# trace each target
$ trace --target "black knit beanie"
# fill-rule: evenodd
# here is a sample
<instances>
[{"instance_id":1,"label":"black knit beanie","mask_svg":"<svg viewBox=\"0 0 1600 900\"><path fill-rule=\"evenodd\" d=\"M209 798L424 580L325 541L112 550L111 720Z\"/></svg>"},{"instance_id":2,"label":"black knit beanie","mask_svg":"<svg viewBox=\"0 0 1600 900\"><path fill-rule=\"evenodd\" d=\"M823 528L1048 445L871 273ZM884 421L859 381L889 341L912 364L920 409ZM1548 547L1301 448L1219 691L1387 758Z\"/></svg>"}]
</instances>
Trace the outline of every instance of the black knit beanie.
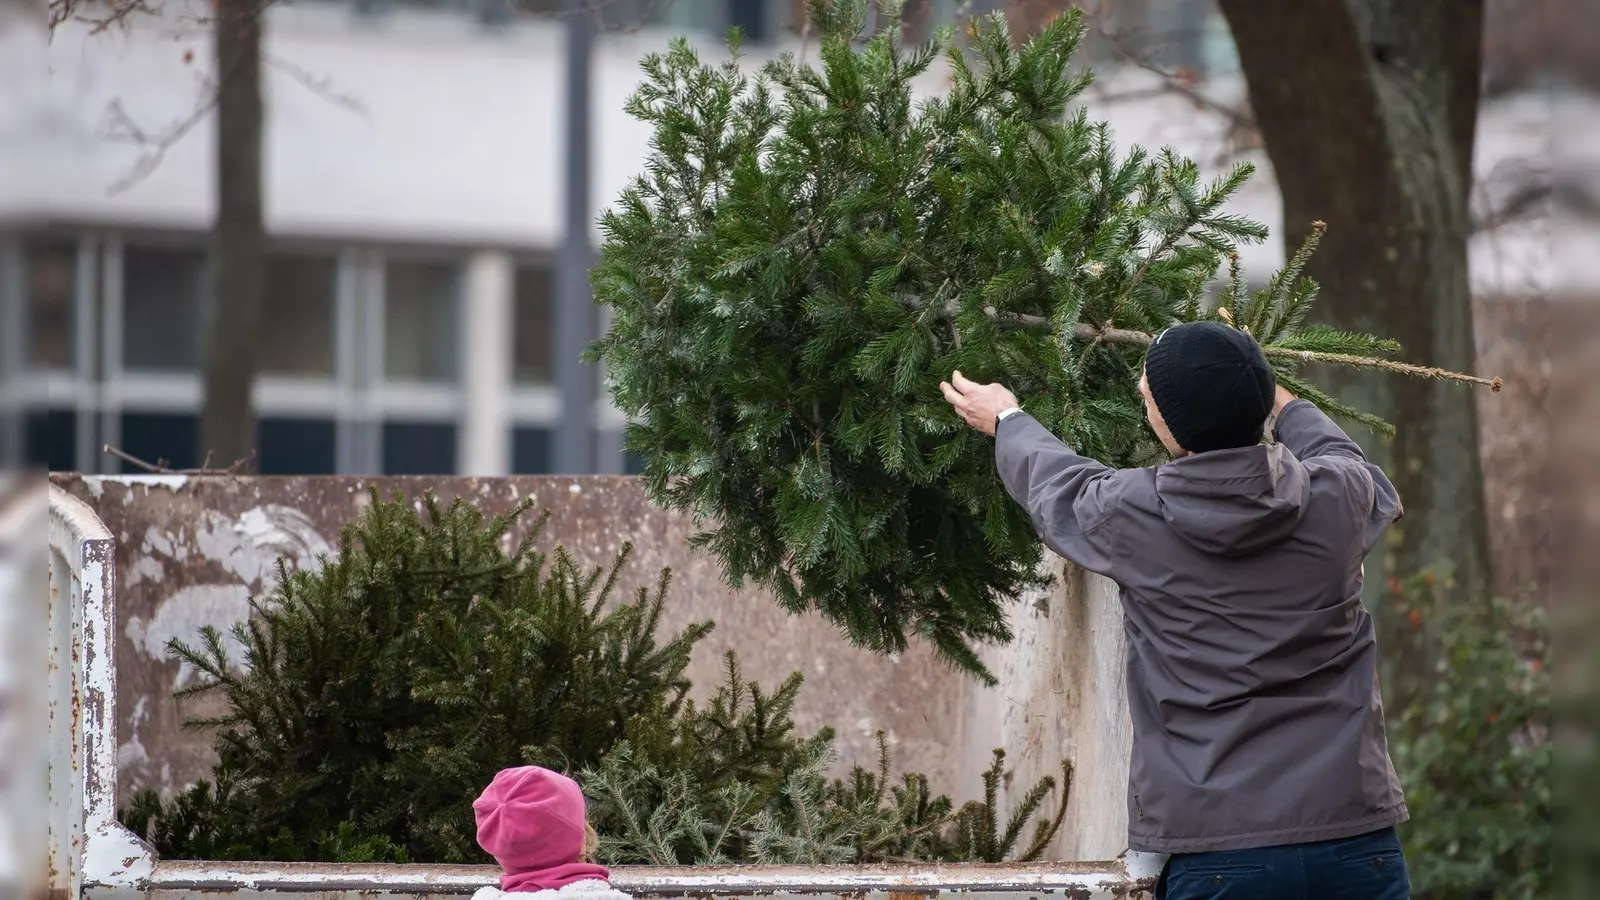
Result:
<instances>
[{"instance_id":1,"label":"black knit beanie","mask_svg":"<svg viewBox=\"0 0 1600 900\"><path fill-rule=\"evenodd\" d=\"M1275 376L1261 348L1251 336L1226 324L1208 321L1179 324L1160 333L1150 347L1146 361L1146 375L1150 393L1175 441L1185 449L1195 453L1255 445L1261 441L1265 422L1272 410L1276 388Z\"/></svg>"}]
</instances>

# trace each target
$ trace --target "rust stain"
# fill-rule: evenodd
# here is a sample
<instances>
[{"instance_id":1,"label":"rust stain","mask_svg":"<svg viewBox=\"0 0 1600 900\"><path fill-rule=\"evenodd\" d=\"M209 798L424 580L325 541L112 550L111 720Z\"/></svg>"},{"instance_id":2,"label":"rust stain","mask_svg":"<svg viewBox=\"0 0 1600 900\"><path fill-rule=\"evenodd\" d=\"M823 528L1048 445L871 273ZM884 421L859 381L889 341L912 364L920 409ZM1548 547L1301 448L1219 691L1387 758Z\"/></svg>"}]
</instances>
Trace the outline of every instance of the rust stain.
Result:
<instances>
[{"instance_id":1,"label":"rust stain","mask_svg":"<svg viewBox=\"0 0 1600 900\"><path fill-rule=\"evenodd\" d=\"M1146 877L1125 885L1119 885L1113 888L1111 893L1114 898L1126 898L1126 900L1152 900L1156 896L1155 891L1157 879Z\"/></svg>"}]
</instances>

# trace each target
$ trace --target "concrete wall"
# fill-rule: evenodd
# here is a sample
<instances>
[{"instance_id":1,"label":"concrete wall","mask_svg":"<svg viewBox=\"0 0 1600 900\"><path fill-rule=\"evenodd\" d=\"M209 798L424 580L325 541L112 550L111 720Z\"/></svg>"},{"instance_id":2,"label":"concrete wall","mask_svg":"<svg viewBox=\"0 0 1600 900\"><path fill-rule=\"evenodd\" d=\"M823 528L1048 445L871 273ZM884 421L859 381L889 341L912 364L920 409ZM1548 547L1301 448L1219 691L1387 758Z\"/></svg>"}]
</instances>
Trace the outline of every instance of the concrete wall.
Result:
<instances>
[{"instance_id":1,"label":"concrete wall","mask_svg":"<svg viewBox=\"0 0 1600 900\"><path fill-rule=\"evenodd\" d=\"M1126 637L1117 586L1107 579L1081 570L1047 552L1047 563L1055 582L1046 592L1025 599L1011 613L1016 639L1007 646L985 648L984 659L1001 683L994 691L977 691L968 707L968 772L976 770L996 747L1004 748L1015 773L1010 785L1024 791L1043 775L1058 775L1063 759L1074 764L1073 781L1064 829L1052 848L1053 858L1073 860L1114 859L1126 851L1127 791L1131 729L1125 686Z\"/></svg>"},{"instance_id":2,"label":"concrete wall","mask_svg":"<svg viewBox=\"0 0 1600 900\"><path fill-rule=\"evenodd\" d=\"M186 478L178 476L89 477L57 474L55 483L93 508L115 539L119 802L141 787L176 790L207 774L214 758L209 736L182 730L182 719L215 711L210 700L175 702L170 695L190 678L164 651L169 638L192 639L206 623L224 629L248 615L248 599L267 590L280 554L305 565L337 546L338 530L366 504L368 485L414 498L430 488L443 500L464 495L486 512L503 511L527 496L553 515L543 543L564 546L584 565L607 565L622 542L633 542L636 552L619 585L625 596L654 582L663 566L675 571L663 631L710 618L718 623L691 663L690 676L702 692L715 688L725 650L739 650L747 676L769 685L798 670L808 679L795 715L800 730L835 726L842 765L875 763L875 731L888 734L899 770L920 770L959 801L976 797L993 748L1006 748L1019 792L1070 757L1077 770L1067 825L1052 847L1052 859L1113 860L1125 849L1128 728L1122 677L1123 633L1114 585L1051 560L1057 583L1015 609L1016 642L985 652L1002 685L988 690L944 667L921 647L899 657L881 657L849 647L832 626L815 616L791 617L760 591L728 589L714 560L688 550L689 520L650 507L637 480L617 477L425 478Z\"/></svg>"}]
</instances>

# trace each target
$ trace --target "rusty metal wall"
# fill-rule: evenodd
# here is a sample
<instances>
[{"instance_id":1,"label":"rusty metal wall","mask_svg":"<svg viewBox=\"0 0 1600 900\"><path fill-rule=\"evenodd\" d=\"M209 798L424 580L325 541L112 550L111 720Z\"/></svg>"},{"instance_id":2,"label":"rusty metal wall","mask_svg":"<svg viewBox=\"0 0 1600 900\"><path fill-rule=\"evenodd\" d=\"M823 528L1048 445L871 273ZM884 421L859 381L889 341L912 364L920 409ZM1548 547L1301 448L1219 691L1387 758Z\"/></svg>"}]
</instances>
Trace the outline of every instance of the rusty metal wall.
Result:
<instances>
[{"instance_id":1,"label":"rusty metal wall","mask_svg":"<svg viewBox=\"0 0 1600 900\"><path fill-rule=\"evenodd\" d=\"M172 476L85 477L56 475L53 482L94 509L114 538L118 585L117 667L119 803L139 788L178 789L207 774L214 757L208 736L181 729L184 717L215 711L203 701L176 704L171 693L190 677L165 652L169 638L192 638L204 623L224 628L248 614L247 598L267 589L279 554L306 564L337 545L339 528L358 514L374 482L385 497L396 491L413 500L430 488L443 500L464 495L486 512L501 512L528 496L553 513L543 544L564 546L584 565L608 565L622 542L632 541L635 554L619 586L629 597L639 586L653 586L664 566L675 574L663 628L669 631L706 618L718 623L693 660L689 675L704 692L720 683L725 650L738 650L747 676L771 684L798 670L808 679L795 718L803 731L830 724L838 730L842 764L875 762L874 733L881 728L890 736L898 768L926 772L940 789L975 797L984 760L967 759L965 725L975 687L920 649L892 659L848 648L833 627L816 617L791 617L761 592L727 588L713 560L690 552L686 542L693 529L688 519L650 507L636 479L620 477L388 478L321 477L187 478Z\"/></svg>"},{"instance_id":2,"label":"rusty metal wall","mask_svg":"<svg viewBox=\"0 0 1600 900\"><path fill-rule=\"evenodd\" d=\"M368 502L368 486L415 501L428 489L447 502L459 495L487 512L501 512L527 497L554 514L541 542L565 547L584 565L608 565L623 542L633 542L636 554L618 584L623 596L653 585L665 566L675 575L664 623L666 631L709 618L718 624L691 663L690 676L703 694L720 682L723 651L738 650L747 676L771 685L797 670L808 678L794 717L802 731L830 725L837 729L841 767L876 762L875 731L888 734L898 771L921 771L959 803L980 795L980 775L995 748L1005 749L1014 774L1001 793L1025 791L1039 776L1059 774L1063 758L1076 767L1067 820L1047 853L1052 860L1119 859L1126 848L1126 779L1130 737L1124 688L1122 615L1114 584L1049 558L1053 585L1020 601L1013 613L1016 641L984 651L1001 684L987 689L939 664L924 648L888 658L852 648L820 617L792 617L761 591L729 589L714 561L689 549L690 521L650 507L636 479L619 477L427 478L187 478L179 476L54 477L55 485L93 510L111 537L106 551L115 579L116 712L115 799L121 804L137 788L179 789L206 775L214 758L209 737L182 729L185 717L219 712L213 699L175 703L171 693L192 677L165 653L170 638L193 639L203 624L225 629L249 614L248 599L268 589L280 555L306 566L336 546L340 529Z\"/></svg>"},{"instance_id":3,"label":"rusty metal wall","mask_svg":"<svg viewBox=\"0 0 1600 900\"><path fill-rule=\"evenodd\" d=\"M43 637L48 660L41 667L46 694L47 808L34 812L48 827L48 887L51 897L81 897L86 886L122 886L138 884L153 872L155 860L148 847L117 821L116 664L111 652L117 620L115 605L117 579L113 538L86 504L52 487L49 500L47 609L48 621Z\"/></svg>"}]
</instances>

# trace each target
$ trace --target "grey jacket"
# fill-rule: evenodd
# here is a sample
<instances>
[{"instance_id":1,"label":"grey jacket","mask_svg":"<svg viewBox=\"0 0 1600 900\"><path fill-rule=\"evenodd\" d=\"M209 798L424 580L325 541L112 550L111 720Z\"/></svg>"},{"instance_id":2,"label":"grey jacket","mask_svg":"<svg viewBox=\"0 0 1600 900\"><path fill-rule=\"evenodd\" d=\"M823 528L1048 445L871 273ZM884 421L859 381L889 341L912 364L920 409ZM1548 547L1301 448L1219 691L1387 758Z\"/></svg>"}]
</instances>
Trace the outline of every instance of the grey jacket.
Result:
<instances>
[{"instance_id":1,"label":"grey jacket","mask_svg":"<svg viewBox=\"0 0 1600 900\"><path fill-rule=\"evenodd\" d=\"M1195 454L1155 468L1117 470L1078 455L1025 412L1000 422L996 445L997 468L1010 495L1027 509L1044 543L1071 561L1120 584L1128 643L1127 680L1133 735L1128 803L1131 849L1159 853L1205 852L1329 840L1366 833L1405 821L1409 814L1388 751L1371 619L1361 603L1363 559L1402 509L1393 484L1327 416L1307 401L1295 400L1277 418L1277 444Z\"/></svg>"}]
</instances>

